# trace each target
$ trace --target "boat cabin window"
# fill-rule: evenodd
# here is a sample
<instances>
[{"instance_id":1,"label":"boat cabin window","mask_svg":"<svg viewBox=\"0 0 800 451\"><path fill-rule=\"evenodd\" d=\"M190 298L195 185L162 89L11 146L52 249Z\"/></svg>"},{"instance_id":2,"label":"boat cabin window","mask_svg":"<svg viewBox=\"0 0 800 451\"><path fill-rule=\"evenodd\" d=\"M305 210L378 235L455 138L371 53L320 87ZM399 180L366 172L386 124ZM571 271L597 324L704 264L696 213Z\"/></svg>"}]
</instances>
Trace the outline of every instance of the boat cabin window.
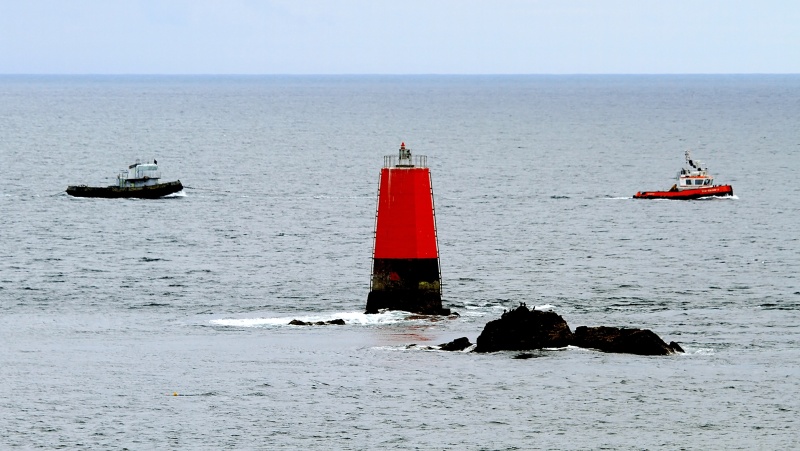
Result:
<instances>
[{"instance_id":1,"label":"boat cabin window","mask_svg":"<svg viewBox=\"0 0 800 451\"><path fill-rule=\"evenodd\" d=\"M704 181L704 185L710 185L711 183L711 179L705 179Z\"/></svg>"},{"instance_id":2,"label":"boat cabin window","mask_svg":"<svg viewBox=\"0 0 800 451\"><path fill-rule=\"evenodd\" d=\"M695 185L701 185L703 184L703 180L701 179L696 179L695 181Z\"/></svg>"}]
</instances>

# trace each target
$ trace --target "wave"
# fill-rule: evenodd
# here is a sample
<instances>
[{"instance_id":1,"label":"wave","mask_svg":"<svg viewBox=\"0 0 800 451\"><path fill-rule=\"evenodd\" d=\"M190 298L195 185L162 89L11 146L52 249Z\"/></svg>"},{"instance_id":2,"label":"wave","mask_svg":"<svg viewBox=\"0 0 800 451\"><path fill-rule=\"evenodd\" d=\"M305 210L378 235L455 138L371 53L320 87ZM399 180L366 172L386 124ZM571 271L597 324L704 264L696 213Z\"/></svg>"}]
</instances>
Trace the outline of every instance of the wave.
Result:
<instances>
[{"instance_id":1,"label":"wave","mask_svg":"<svg viewBox=\"0 0 800 451\"><path fill-rule=\"evenodd\" d=\"M458 351L443 351L440 345L419 345L415 343L402 345L387 345L371 347L375 350L388 351L416 351L429 352L433 351L438 352L445 352L449 354L458 353L468 353L473 351L477 345L473 343L465 349Z\"/></svg>"},{"instance_id":2,"label":"wave","mask_svg":"<svg viewBox=\"0 0 800 451\"><path fill-rule=\"evenodd\" d=\"M408 312L398 311L388 311L375 314L366 314L362 312L334 312L306 315L248 318L226 318L211 320L211 325L230 327L280 327L284 326L295 327L305 327L303 326L289 326L289 322L294 319L305 322L325 322L337 319L343 319L346 325L360 325L364 326L394 324L411 321L431 321L433 317L412 314Z\"/></svg>"},{"instance_id":3,"label":"wave","mask_svg":"<svg viewBox=\"0 0 800 451\"><path fill-rule=\"evenodd\" d=\"M476 304L465 304L458 307L451 305L452 309L456 311L462 316L466 316L481 317L489 315L498 315L507 310L516 308L519 304L518 302L505 302L501 303L483 303L478 305ZM542 305L536 305L532 306L533 309L543 311L552 311L556 309L556 307L550 304L544 304Z\"/></svg>"}]
</instances>

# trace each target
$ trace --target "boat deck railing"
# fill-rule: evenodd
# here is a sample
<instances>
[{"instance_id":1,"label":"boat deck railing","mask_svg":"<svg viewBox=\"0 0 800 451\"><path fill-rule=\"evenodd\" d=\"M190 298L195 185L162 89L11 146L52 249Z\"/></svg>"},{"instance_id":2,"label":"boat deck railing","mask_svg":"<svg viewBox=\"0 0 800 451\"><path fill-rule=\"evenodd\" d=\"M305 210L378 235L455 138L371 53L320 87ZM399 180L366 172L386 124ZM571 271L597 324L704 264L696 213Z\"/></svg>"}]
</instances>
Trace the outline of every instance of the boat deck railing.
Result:
<instances>
[{"instance_id":1,"label":"boat deck railing","mask_svg":"<svg viewBox=\"0 0 800 451\"><path fill-rule=\"evenodd\" d=\"M396 155L386 155L384 158L383 168L392 168L396 167L403 168L427 168L427 155L413 155L408 158L400 158Z\"/></svg>"}]
</instances>

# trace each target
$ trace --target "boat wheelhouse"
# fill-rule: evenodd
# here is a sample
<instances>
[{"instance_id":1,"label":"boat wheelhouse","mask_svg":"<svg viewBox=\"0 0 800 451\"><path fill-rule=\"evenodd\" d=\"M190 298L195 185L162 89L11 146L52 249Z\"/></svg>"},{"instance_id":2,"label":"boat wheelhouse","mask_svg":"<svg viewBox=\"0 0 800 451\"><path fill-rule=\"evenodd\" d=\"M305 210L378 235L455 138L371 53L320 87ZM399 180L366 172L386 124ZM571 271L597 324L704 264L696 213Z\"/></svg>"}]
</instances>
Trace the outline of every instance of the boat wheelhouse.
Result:
<instances>
[{"instance_id":1,"label":"boat wheelhouse","mask_svg":"<svg viewBox=\"0 0 800 451\"><path fill-rule=\"evenodd\" d=\"M685 155L687 167L680 170L677 177L678 182L674 187L679 191L690 189L695 189L699 187L704 187L713 186L714 178L708 174L708 168L703 166L702 162L693 160L691 156L691 150L686 150Z\"/></svg>"},{"instance_id":2,"label":"boat wheelhouse","mask_svg":"<svg viewBox=\"0 0 800 451\"><path fill-rule=\"evenodd\" d=\"M123 188L130 188L158 185L161 175L158 169L157 160L154 160L150 163L142 163L137 159L135 163L129 166L127 170L121 170L117 176L118 187Z\"/></svg>"}]
</instances>

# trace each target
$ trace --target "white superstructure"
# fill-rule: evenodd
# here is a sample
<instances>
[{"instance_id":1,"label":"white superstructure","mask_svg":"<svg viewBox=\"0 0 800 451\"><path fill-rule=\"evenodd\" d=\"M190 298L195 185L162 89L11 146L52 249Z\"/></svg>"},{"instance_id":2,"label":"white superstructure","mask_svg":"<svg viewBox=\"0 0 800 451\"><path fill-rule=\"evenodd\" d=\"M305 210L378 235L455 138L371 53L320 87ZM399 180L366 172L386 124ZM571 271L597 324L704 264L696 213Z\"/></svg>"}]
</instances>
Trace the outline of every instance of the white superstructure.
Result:
<instances>
[{"instance_id":1,"label":"white superstructure","mask_svg":"<svg viewBox=\"0 0 800 451\"><path fill-rule=\"evenodd\" d=\"M677 184L672 188L679 191L690 189L704 188L713 186L714 178L708 174L707 167L703 167L701 162L692 159L690 150L686 150L685 154L687 166L681 169L677 176Z\"/></svg>"},{"instance_id":2,"label":"white superstructure","mask_svg":"<svg viewBox=\"0 0 800 451\"><path fill-rule=\"evenodd\" d=\"M118 186L122 188L150 186L159 184L160 174L156 159L149 163L142 163L137 159L136 163L129 166L127 170L121 170L117 177Z\"/></svg>"}]
</instances>

